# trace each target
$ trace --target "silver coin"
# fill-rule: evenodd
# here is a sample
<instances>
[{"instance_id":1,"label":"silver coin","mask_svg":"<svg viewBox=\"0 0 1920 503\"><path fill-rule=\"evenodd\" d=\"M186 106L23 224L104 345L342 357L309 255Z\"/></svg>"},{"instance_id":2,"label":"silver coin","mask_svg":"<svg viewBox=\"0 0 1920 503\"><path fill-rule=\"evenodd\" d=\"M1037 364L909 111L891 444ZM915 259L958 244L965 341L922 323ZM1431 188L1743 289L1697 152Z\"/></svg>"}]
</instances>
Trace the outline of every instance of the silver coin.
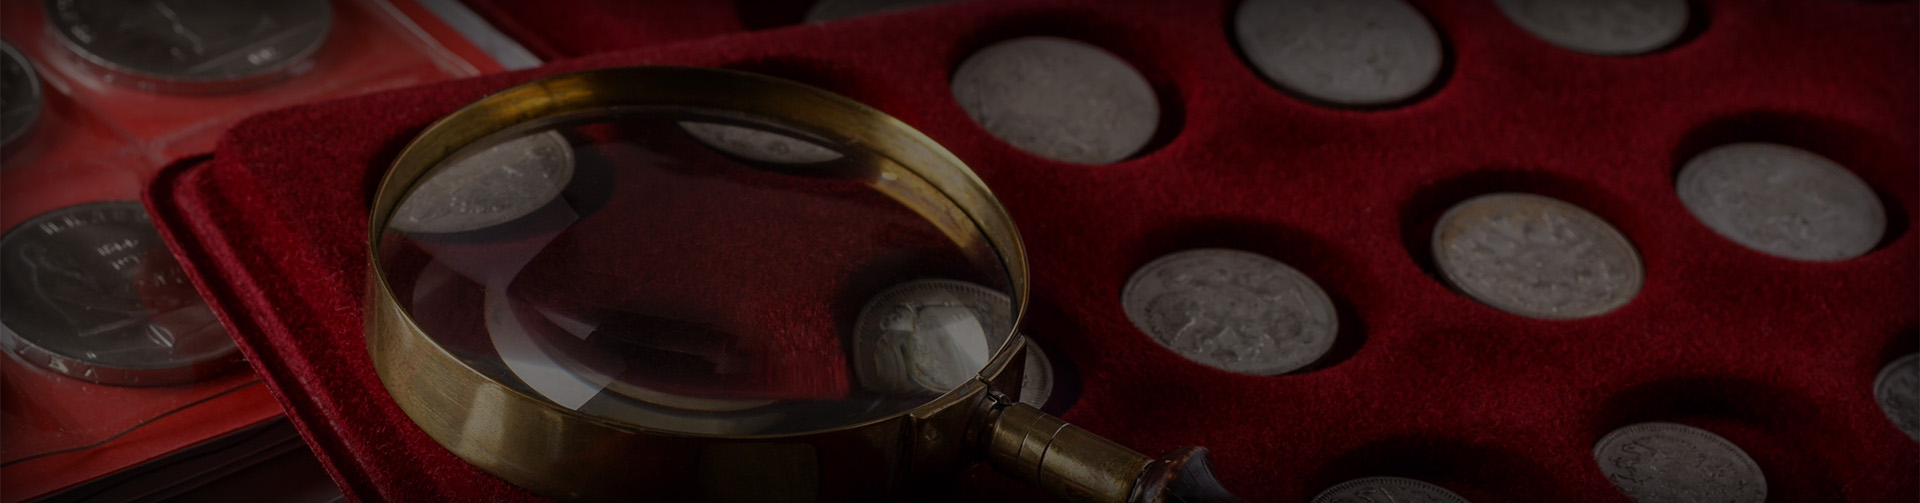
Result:
<instances>
[{"instance_id":1,"label":"silver coin","mask_svg":"<svg viewBox=\"0 0 1920 503\"><path fill-rule=\"evenodd\" d=\"M866 304L857 318L853 336L856 374L864 387L878 392L905 394L944 393L977 376L1013 332L1013 304L1005 294L976 284L954 280L934 279L907 282L883 291Z\"/></svg>"},{"instance_id":2,"label":"silver coin","mask_svg":"<svg viewBox=\"0 0 1920 503\"><path fill-rule=\"evenodd\" d=\"M237 349L162 242L144 209L136 202L102 202L62 208L27 220L0 237L0 288L4 288L5 303L0 306L0 343L28 363L81 379L115 385L165 385L192 381L214 368L237 362Z\"/></svg>"},{"instance_id":3,"label":"silver coin","mask_svg":"<svg viewBox=\"0 0 1920 503\"><path fill-rule=\"evenodd\" d=\"M1045 158L1081 164L1100 164L1121 161L1144 147L1157 129L1160 111L1153 89L1140 73L1112 53L1086 43L1054 37L1024 37L1000 42L982 49L965 60L955 72L951 84L954 97L967 114L991 134L1016 147Z\"/></svg>"},{"instance_id":4,"label":"silver coin","mask_svg":"<svg viewBox=\"0 0 1920 503\"><path fill-rule=\"evenodd\" d=\"M1439 37L1421 13L1401 0L1249 0L1238 7L1235 23L1238 42L1250 62L1263 75L1290 91L1335 104L1361 106L1384 105L1406 100L1428 88L1438 76L1443 56Z\"/></svg>"},{"instance_id":5,"label":"silver coin","mask_svg":"<svg viewBox=\"0 0 1920 503\"><path fill-rule=\"evenodd\" d=\"M1603 437L1594 448L1594 456L1603 475L1628 496L1638 503L1680 503L1703 502L1730 503L1763 503L1767 498L1766 480L1758 465L1746 453L1730 442L1710 432L1685 425L1655 422L1635 424L1618 429Z\"/></svg>"},{"instance_id":6,"label":"silver coin","mask_svg":"<svg viewBox=\"0 0 1920 503\"><path fill-rule=\"evenodd\" d=\"M1476 197L1454 206L1438 220L1432 240L1433 257L1444 280L1464 294L1490 306L1521 316L1543 319L1570 319L1602 315L1628 303L1642 287L1644 270L1636 250L1626 238L1600 218L1572 204L1538 195L1503 193Z\"/></svg>"},{"instance_id":7,"label":"silver coin","mask_svg":"<svg viewBox=\"0 0 1920 503\"><path fill-rule=\"evenodd\" d=\"M913 9L950 2L955 0L821 0L810 8L804 19L808 22L819 22Z\"/></svg>"},{"instance_id":8,"label":"silver coin","mask_svg":"<svg viewBox=\"0 0 1920 503\"><path fill-rule=\"evenodd\" d=\"M1055 384L1055 376L1053 367L1049 357L1039 345L1029 340L1026 345L1027 349L1021 394L1019 401L1036 408L1043 408L1051 397Z\"/></svg>"},{"instance_id":9,"label":"silver coin","mask_svg":"<svg viewBox=\"0 0 1920 503\"><path fill-rule=\"evenodd\" d=\"M1899 359L1887 365L1877 376L1874 386L1874 396L1888 418L1895 426L1917 441L1920 441L1920 354L1914 354Z\"/></svg>"},{"instance_id":10,"label":"silver coin","mask_svg":"<svg viewBox=\"0 0 1920 503\"><path fill-rule=\"evenodd\" d=\"M1303 368L1323 356L1332 346L1337 334L1337 315L1331 299L1308 277L1287 265L1258 254L1229 249L1194 249L1166 255L1137 269L1122 290L1123 309L1133 323L1159 343L1192 360L1224 370L1257 375L1278 375Z\"/></svg>"},{"instance_id":11,"label":"silver coin","mask_svg":"<svg viewBox=\"0 0 1920 503\"><path fill-rule=\"evenodd\" d=\"M1688 22L1689 10L1686 0L1494 0L1502 12L1517 25L1545 41L1570 50L1601 55L1632 55L1656 51L1676 41L1683 33Z\"/></svg>"},{"instance_id":12,"label":"silver coin","mask_svg":"<svg viewBox=\"0 0 1920 503\"><path fill-rule=\"evenodd\" d=\"M1466 499L1444 488L1418 480L1395 477L1368 477L1348 481L1324 490L1313 499L1311 503L1467 503Z\"/></svg>"},{"instance_id":13,"label":"silver coin","mask_svg":"<svg viewBox=\"0 0 1920 503\"><path fill-rule=\"evenodd\" d=\"M13 46L0 41L0 146L11 146L17 140L25 136L39 116L43 101L42 89L38 75L30 61Z\"/></svg>"},{"instance_id":14,"label":"silver coin","mask_svg":"<svg viewBox=\"0 0 1920 503\"><path fill-rule=\"evenodd\" d=\"M323 43L331 26L332 11L327 0L46 0L44 9L58 39L89 62L108 71L109 79L126 78L134 86L165 91L224 91L258 83L277 76L307 60Z\"/></svg>"},{"instance_id":15,"label":"silver coin","mask_svg":"<svg viewBox=\"0 0 1920 503\"><path fill-rule=\"evenodd\" d=\"M411 233L450 233L471 231L509 222L532 213L559 196L572 178L575 162L570 144L557 132L549 131L515 138L457 158L437 168L412 189L395 210L390 224L393 229Z\"/></svg>"},{"instance_id":16,"label":"silver coin","mask_svg":"<svg viewBox=\"0 0 1920 503\"><path fill-rule=\"evenodd\" d=\"M1871 188L1845 168L1813 152L1771 143L1736 143L1717 147L1691 158L1676 177L1676 192L1683 203L1696 218L1719 234L1753 250L1785 258L1812 261L1836 261L1855 258L1871 250L1881 239L1886 227L1886 213Z\"/></svg>"},{"instance_id":17,"label":"silver coin","mask_svg":"<svg viewBox=\"0 0 1920 503\"><path fill-rule=\"evenodd\" d=\"M761 162L791 164L812 164L842 159L844 155L834 150L802 139L771 131L719 123L684 121L678 125L691 136L711 148L744 159Z\"/></svg>"}]
</instances>

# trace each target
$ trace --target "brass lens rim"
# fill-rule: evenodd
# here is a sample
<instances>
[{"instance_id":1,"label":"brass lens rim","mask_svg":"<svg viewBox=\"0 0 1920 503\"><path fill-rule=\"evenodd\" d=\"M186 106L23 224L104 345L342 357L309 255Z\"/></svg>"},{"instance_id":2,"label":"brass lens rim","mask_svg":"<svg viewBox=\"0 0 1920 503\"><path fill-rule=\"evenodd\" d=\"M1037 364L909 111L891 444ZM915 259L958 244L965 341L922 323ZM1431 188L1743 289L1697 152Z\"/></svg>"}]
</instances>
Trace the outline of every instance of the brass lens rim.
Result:
<instances>
[{"instance_id":1,"label":"brass lens rim","mask_svg":"<svg viewBox=\"0 0 1920 503\"><path fill-rule=\"evenodd\" d=\"M476 383L571 420L625 433L734 440L794 438L860 429L908 416L924 417L982 395L1021 352L1025 340L1011 333L976 379L986 386L963 385L905 412L825 429L764 435L718 435L655 429L597 417L565 408L497 382L462 362L421 329L396 297L381 265L381 242L397 205L430 170L467 146L495 134L529 124L633 108L675 108L738 113L842 145L857 145L887 158L924 181L963 213L1007 272L1016 333L1025 312L1030 276L1023 244L1010 216L984 183L963 162L928 137L899 120L851 99L794 81L741 71L679 66L639 66L595 69L540 78L490 94L429 125L399 154L375 191L367 241L369 280L367 344L378 369L416 357L442 359L455 365L430 365L435 368L452 368L471 375L438 377L453 383ZM416 415L432 401L397 389L386 371L379 376L408 415Z\"/></svg>"}]
</instances>

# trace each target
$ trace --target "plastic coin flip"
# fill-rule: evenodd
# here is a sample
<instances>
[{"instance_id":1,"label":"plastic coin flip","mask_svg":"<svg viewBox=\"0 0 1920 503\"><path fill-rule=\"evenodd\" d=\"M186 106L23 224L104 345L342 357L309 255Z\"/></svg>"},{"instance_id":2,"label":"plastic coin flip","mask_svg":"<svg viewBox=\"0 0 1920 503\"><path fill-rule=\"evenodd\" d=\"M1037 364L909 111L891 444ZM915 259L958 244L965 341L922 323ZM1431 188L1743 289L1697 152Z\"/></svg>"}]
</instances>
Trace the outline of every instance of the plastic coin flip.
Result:
<instances>
[{"instance_id":1,"label":"plastic coin flip","mask_svg":"<svg viewBox=\"0 0 1920 503\"><path fill-rule=\"evenodd\" d=\"M470 105L424 131L398 158L376 197L370 248L374 273L368 336L378 372L402 409L440 443L480 468L545 495L569 499L664 498L715 501L834 501L890 498L935 484L981 456L1017 477L1078 501L1146 501L1173 495L1229 497L1206 473L1204 450L1189 448L1155 461L1017 403L1025 343L1014 331L1025 300L1026 260L1013 224L985 186L952 155L894 119L839 96L794 83L740 72L642 66L562 75L511 88ZM907 290L902 285L973 285L966 289ZM716 130L751 142L716 141ZM759 156L756 145L786 154Z\"/></svg>"}]
</instances>

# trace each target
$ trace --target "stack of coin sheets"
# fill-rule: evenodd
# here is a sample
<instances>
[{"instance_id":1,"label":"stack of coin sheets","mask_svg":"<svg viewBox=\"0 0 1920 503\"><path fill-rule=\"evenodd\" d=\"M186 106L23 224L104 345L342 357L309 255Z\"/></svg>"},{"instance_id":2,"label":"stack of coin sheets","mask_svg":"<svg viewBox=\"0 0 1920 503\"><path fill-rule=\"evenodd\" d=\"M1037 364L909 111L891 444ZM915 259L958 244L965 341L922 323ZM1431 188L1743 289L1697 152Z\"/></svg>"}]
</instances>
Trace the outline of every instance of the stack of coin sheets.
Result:
<instances>
[{"instance_id":1,"label":"stack of coin sheets","mask_svg":"<svg viewBox=\"0 0 1920 503\"><path fill-rule=\"evenodd\" d=\"M1687 491L1727 501L1911 502L1920 497L1920 459L1912 353L1920 352L1920 244L1912 225L1920 210L1920 18L1913 3L1828 0L1637 2L1650 8L1585 17L1504 0L1362 2L1378 9L1286 11L1268 1L972 1L812 22L808 0L688 3L670 16L645 2L562 0L470 3L537 54L557 60L542 67L269 112L231 129L210 163L169 168L148 189L153 218L344 491L364 501L540 501L460 460L413 425L380 385L362 337L368 214L373 187L406 142L433 121L488 93L537 78L590 68L645 64L709 66L761 72L836 91L893 115L947 147L981 176L1014 216L1031 256L1032 300L1021 330L1047 352L1055 383L1046 406L1068 421L1147 453L1200 444L1213 450L1220 481L1249 500L1299 502L1404 493L1442 502L1653 501ZM1039 492L980 468L935 491L941 501L1049 501ZM1565 19L1645 29L1583 31Z\"/></svg>"}]
</instances>

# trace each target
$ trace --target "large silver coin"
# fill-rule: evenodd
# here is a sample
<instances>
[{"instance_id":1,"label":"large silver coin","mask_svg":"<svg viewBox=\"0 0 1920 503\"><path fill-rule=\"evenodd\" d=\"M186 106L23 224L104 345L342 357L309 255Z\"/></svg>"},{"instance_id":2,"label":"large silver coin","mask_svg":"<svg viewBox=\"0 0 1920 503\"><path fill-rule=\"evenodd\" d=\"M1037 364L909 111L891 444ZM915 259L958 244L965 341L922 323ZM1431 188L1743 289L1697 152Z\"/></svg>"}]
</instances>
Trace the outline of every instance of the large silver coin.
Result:
<instances>
[{"instance_id":1,"label":"large silver coin","mask_svg":"<svg viewBox=\"0 0 1920 503\"><path fill-rule=\"evenodd\" d=\"M1629 302L1642 287L1644 270L1636 250L1626 238L1600 218L1572 204L1538 195L1503 193L1476 197L1454 206L1438 220L1431 243L1434 259L1443 279L1464 294L1490 306L1521 316L1544 319L1584 318L1607 313Z\"/></svg>"},{"instance_id":2,"label":"large silver coin","mask_svg":"<svg viewBox=\"0 0 1920 503\"><path fill-rule=\"evenodd\" d=\"M840 152L808 141L781 133L735 125L706 122L683 121L679 123L681 128L701 143L721 152L752 161L786 164L811 164L836 160L845 156Z\"/></svg>"},{"instance_id":3,"label":"large silver coin","mask_svg":"<svg viewBox=\"0 0 1920 503\"><path fill-rule=\"evenodd\" d=\"M912 9L949 2L955 0L821 0L810 8L805 17L806 22L817 22L849 18Z\"/></svg>"},{"instance_id":4,"label":"large silver coin","mask_svg":"<svg viewBox=\"0 0 1920 503\"><path fill-rule=\"evenodd\" d=\"M25 135L36 121L42 108L43 98L40 80L30 61L13 46L0 41L0 146L10 146Z\"/></svg>"},{"instance_id":5,"label":"large silver coin","mask_svg":"<svg viewBox=\"0 0 1920 503\"><path fill-rule=\"evenodd\" d=\"M1361 106L1384 105L1406 100L1426 89L1438 77L1443 56L1439 37L1418 10L1399 0L1249 0L1239 6L1235 20L1238 42L1250 62L1264 76L1288 90L1334 104Z\"/></svg>"},{"instance_id":6,"label":"large silver coin","mask_svg":"<svg viewBox=\"0 0 1920 503\"><path fill-rule=\"evenodd\" d=\"M1332 300L1310 279L1293 268L1262 255L1229 249L1197 249L1168 254L1137 269L1122 291L1123 309L1133 323L1161 344L1190 359L1223 370L1258 375L1278 375L1303 368L1320 358L1331 348L1336 337L1338 320Z\"/></svg>"},{"instance_id":7,"label":"large silver coin","mask_svg":"<svg viewBox=\"0 0 1920 503\"><path fill-rule=\"evenodd\" d=\"M4 304L0 304L0 343L30 364L80 379L108 384L149 386L189 382L238 359L235 346L161 241L146 212L137 202L102 202L69 207L42 214L16 226L0 238L0 287L4 287Z\"/></svg>"},{"instance_id":8,"label":"large silver coin","mask_svg":"<svg viewBox=\"0 0 1920 503\"><path fill-rule=\"evenodd\" d=\"M1444 488L1417 480L1395 477L1368 477L1345 482L1327 489L1316 496L1311 503L1467 503L1466 499Z\"/></svg>"},{"instance_id":9,"label":"large silver coin","mask_svg":"<svg viewBox=\"0 0 1920 503\"><path fill-rule=\"evenodd\" d=\"M413 233L454 233L482 229L514 220L532 213L559 196L572 178L575 162L570 144L559 133L550 131L513 139L458 158L435 169L406 196L395 211L390 225L396 230Z\"/></svg>"},{"instance_id":10,"label":"large silver coin","mask_svg":"<svg viewBox=\"0 0 1920 503\"><path fill-rule=\"evenodd\" d=\"M1039 345L1029 340L1027 344L1027 351L1020 401L1036 408L1043 408L1051 397L1055 384L1055 373L1050 359Z\"/></svg>"},{"instance_id":11,"label":"large silver coin","mask_svg":"<svg viewBox=\"0 0 1920 503\"><path fill-rule=\"evenodd\" d=\"M1683 33L1688 22L1689 10L1686 0L1494 0L1500 9L1516 24L1541 39L1570 50L1601 55L1632 55L1656 51L1676 41Z\"/></svg>"},{"instance_id":12,"label":"large silver coin","mask_svg":"<svg viewBox=\"0 0 1920 503\"><path fill-rule=\"evenodd\" d=\"M1611 432L1600 440L1594 449L1594 456L1604 476L1637 503L1763 503L1767 494L1765 477L1756 463L1741 449L1713 433L1685 425L1655 422L1630 425Z\"/></svg>"},{"instance_id":13,"label":"large silver coin","mask_svg":"<svg viewBox=\"0 0 1920 503\"><path fill-rule=\"evenodd\" d=\"M868 389L885 393L907 394L944 393L976 377L1011 335L1014 321L1012 303L1005 294L976 284L961 281L934 279L903 283L880 293L866 304L857 318L854 333L855 371L862 385Z\"/></svg>"},{"instance_id":14,"label":"large silver coin","mask_svg":"<svg viewBox=\"0 0 1920 503\"><path fill-rule=\"evenodd\" d=\"M1835 261L1855 258L1871 250L1881 239L1886 227L1886 214L1874 192L1861 180L1842 166L1812 152L1770 143L1736 143L1717 147L1693 157L1681 170L1676 181L1676 193L1691 213L1715 232L1750 249L1785 258L1812 261Z\"/></svg>"},{"instance_id":15,"label":"large silver coin","mask_svg":"<svg viewBox=\"0 0 1920 503\"><path fill-rule=\"evenodd\" d=\"M58 39L89 62L106 70L110 79L126 78L134 86L165 91L227 91L265 81L304 62L322 46L330 28L332 13L328 0L45 0L45 12Z\"/></svg>"},{"instance_id":16,"label":"large silver coin","mask_svg":"<svg viewBox=\"0 0 1920 503\"><path fill-rule=\"evenodd\" d=\"M982 49L965 60L955 72L950 86L959 105L988 132L1016 147L1045 158L1081 164L1101 164L1123 160L1147 145L1158 125L1160 109L1152 87L1135 69L1110 52L1086 43L1054 37L1025 37L1000 42Z\"/></svg>"},{"instance_id":17,"label":"large silver coin","mask_svg":"<svg viewBox=\"0 0 1920 503\"><path fill-rule=\"evenodd\" d=\"M1920 441L1920 354L1914 354L1899 359L1887 365L1877 376L1874 386L1874 396L1889 420L1898 428L1917 441Z\"/></svg>"}]
</instances>

